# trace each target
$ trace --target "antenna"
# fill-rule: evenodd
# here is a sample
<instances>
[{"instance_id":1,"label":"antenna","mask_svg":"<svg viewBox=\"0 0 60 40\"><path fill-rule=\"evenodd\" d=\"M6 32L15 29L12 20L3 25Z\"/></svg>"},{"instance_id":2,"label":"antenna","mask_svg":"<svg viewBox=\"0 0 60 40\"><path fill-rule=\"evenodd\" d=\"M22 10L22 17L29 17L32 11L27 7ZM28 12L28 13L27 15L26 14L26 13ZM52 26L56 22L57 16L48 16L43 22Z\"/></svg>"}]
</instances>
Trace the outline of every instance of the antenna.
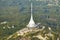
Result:
<instances>
[{"instance_id":1,"label":"antenna","mask_svg":"<svg viewBox=\"0 0 60 40\"><path fill-rule=\"evenodd\" d=\"M32 10L33 4L31 2L31 17L28 25L26 26L29 27L36 27L35 24L34 20L33 19L33 13L32 15L33 9Z\"/></svg>"},{"instance_id":2,"label":"antenna","mask_svg":"<svg viewBox=\"0 0 60 40\"><path fill-rule=\"evenodd\" d=\"M32 10L33 12L32 7L33 7L31 2L31 18L32 16Z\"/></svg>"}]
</instances>

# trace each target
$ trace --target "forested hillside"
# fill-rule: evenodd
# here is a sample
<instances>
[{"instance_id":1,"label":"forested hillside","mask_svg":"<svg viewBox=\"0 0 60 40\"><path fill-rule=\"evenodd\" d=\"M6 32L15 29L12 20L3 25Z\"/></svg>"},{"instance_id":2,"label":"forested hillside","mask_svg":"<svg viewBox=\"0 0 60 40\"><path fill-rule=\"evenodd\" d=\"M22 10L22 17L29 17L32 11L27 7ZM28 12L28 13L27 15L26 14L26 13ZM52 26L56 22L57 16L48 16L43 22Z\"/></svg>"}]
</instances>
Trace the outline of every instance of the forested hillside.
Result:
<instances>
[{"instance_id":1,"label":"forested hillside","mask_svg":"<svg viewBox=\"0 0 60 40\"><path fill-rule=\"evenodd\" d=\"M50 27L54 30L53 31L60 33L60 0L54 1L56 0L46 0L48 1L44 0L31 0L33 1L27 0L0 0L0 39L3 40L10 35L19 30L22 28L26 27L27 23L28 24L30 17L30 12L31 14L30 9L31 9L30 6L32 1L33 5L33 12L34 20L37 24L38 22L45 26L47 27L45 28ZM6 26L12 27L13 24L14 26L16 27L12 29L11 27L10 29ZM3 21L7 21L7 24L1 24L1 22L5 22ZM2 29L5 27L7 29Z\"/></svg>"}]
</instances>

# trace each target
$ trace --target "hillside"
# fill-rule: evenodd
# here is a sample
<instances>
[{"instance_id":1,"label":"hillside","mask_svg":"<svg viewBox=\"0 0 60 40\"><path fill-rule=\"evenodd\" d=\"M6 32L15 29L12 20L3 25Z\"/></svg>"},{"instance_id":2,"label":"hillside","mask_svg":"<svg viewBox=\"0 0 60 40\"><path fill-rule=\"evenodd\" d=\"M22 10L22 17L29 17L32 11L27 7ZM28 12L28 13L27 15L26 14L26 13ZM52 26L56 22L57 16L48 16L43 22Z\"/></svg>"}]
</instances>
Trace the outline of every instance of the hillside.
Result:
<instances>
[{"instance_id":1,"label":"hillside","mask_svg":"<svg viewBox=\"0 0 60 40\"><path fill-rule=\"evenodd\" d=\"M27 0L0 0L0 34L0 40L6 40L4 39L15 33L21 29L25 28L28 23L30 19L30 12L31 14L30 9L31 9L30 6L31 1L33 4L33 11L34 21L37 23L41 23L41 25L43 25L47 28L45 30L49 27L51 27L54 32L56 32L55 35L56 33L60 34L60 0L55 0L57 1L53 0L46 0L48 1L44 0L31 0L33 1ZM6 22L8 23L2 24L1 23L3 23ZM42 34L43 34L43 33L42 32Z\"/></svg>"}]
</instances>

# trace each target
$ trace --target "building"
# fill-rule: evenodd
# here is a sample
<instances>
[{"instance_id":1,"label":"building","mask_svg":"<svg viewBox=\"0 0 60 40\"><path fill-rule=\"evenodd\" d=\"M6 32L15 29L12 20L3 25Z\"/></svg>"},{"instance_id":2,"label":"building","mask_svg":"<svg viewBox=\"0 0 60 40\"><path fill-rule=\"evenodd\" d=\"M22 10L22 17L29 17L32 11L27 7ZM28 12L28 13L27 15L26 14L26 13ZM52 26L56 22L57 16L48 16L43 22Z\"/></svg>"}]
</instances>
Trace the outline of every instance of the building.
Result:
<instances>
[{"instance_id":1,"label":"building","mask_svg":"<svg viewBox=\"0 0 60 40\"><path fill-rule=\"evenodd\" d=\"M36 27L36 25L33 19L32 8L33 7L31 2L31 17L29 22L27 26L27 27L31 28L29 27Z\"/></svg>"}]
</instances>

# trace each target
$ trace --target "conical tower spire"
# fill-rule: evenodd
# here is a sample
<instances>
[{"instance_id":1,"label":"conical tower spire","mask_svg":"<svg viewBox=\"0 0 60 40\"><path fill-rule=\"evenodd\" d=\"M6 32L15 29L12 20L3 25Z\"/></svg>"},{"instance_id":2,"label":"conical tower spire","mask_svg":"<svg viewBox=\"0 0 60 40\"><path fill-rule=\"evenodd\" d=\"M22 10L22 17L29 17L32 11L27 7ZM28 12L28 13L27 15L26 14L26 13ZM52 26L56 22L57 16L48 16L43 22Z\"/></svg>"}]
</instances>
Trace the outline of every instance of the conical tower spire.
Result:
<instances>
[{"instance_id":1,"label":"conical tower spire","mask_svg":"<svg viewBox=\"0 0 60 40\"><path fill-rule=\"evenodd\" d=\"M28 25L26 26L29 27L35 27L35 23L33 19L33 15L32 12L33 12L32 8L33 6L31 2L31 17Z\"/></svg>"},{"instance_id":2,"label":"conical tower spire","mask_svg":"<svg viewBox=\"0 0 60 40\"><path fill-rule=\"evenodd\" d=\"M33 19L32 14L32 2L31 5L31 19Z\"/></svg>"},{"instance_id":3,"label":"conical tower spire","mask_svg":"<svg viewBox=\"0 0 60 40\"><path fill-rule=\"evenodd\" d=\"M33 7L31 2L31 16L30 21L34 21L33 18L33 17L32 10L33 12L32 7Z\"/></svg>"}]
</instances>

